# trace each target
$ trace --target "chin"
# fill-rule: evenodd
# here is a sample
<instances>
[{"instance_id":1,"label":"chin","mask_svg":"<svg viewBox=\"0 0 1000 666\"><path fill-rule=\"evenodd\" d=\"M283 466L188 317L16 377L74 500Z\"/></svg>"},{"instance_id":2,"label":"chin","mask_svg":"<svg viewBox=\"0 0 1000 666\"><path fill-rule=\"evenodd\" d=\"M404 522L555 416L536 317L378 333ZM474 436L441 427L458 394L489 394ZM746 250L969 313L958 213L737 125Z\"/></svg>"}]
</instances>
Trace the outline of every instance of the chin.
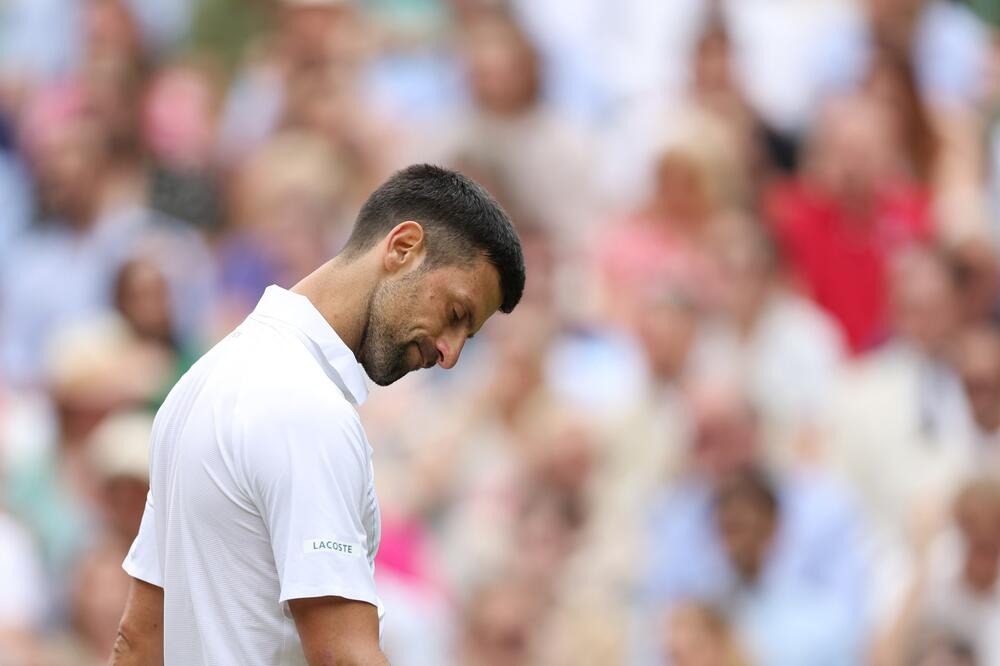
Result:
<instances>
[{"instance_id":1,"label":"chin","mask_svg":"<svg viewBox=\"0 0 1000 666\"><path fill-rule=\"evenodd\" d=\"M388 386L409 374L413 370L407 370L400 369L387 373L380 373L376 374L368 373L369 378L378 386Z\"/></svg>"}]
</instances>

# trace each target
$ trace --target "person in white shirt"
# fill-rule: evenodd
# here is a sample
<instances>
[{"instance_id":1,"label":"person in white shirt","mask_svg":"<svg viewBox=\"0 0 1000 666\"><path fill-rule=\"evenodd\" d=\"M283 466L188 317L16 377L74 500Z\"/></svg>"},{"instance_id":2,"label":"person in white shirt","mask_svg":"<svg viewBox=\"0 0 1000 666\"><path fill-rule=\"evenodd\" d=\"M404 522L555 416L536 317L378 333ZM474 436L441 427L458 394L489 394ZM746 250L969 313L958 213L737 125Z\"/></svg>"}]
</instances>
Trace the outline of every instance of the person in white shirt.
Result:
<instances>
[{"instance_id":1,"label":"person in white shirt","mask_svg":"<svg viewBox=\"0 0 1000 666\"><path fill-rule=\"evenodd\" d=\"M270 286L251 315L191 368L171 392L156 417L151 440L150 491L140 531L123 565L134 580L110 664L184 666L213 665L276 666L376 665L388 663L379 646L382 610L373 581L373 564L380 537L379 511L374 489L371 450L355 408L367 395L365 376L383 386L418 368L455 366L465 343L495 311L511 312L520 299L525 279L523 253L509 217L483 188L458 173L427 165L414 165L395 174L372 194L361 210L344 250L288 291Z\"/></svg>"}]
</instances>

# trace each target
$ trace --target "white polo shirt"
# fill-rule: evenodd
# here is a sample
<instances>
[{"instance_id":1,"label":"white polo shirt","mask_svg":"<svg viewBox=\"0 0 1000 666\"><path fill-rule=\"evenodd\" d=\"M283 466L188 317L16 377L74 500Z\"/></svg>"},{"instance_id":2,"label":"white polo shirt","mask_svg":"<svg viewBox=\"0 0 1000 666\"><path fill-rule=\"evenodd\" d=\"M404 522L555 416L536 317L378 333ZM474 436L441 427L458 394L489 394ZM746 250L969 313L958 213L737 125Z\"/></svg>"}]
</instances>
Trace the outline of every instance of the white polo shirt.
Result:
<instances>
[{"instance_id":1,"label":"white polo shirt","mask_svg":"<svg viewBox=\"0 0 1000 666\"><path fill-rule=\"evenodd\" d=\"M379 509L375 495L371 451L355 408L367 397L366 376L350 350L306 297L271 285L250 317L202 358L177 383L156 416L151 440L150 466L151 486L140 530L123 566L131 576L164 588L164 632L165 666L306 666L301 644L286 603L290 599L332 595L367 602L377 606L381 625L383 609L374 589L373 564L380 537Z\"/></svg>"}]
</instances>

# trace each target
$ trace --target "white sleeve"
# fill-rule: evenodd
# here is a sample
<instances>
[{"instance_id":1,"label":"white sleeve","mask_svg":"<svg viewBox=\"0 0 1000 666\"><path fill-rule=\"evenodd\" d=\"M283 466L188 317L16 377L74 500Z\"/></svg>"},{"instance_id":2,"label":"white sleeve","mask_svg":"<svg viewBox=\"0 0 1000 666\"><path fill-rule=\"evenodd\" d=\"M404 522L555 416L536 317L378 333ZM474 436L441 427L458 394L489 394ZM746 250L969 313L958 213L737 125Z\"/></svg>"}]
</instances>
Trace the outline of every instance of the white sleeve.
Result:
<instances>
[{"instance_id":1,"label":"white sleeve","mask_svg":"<svg viewBox=\"0 0 1000 666\"><path fill-rule=\"evenodd\" d=\"M123 563L123 569L132 577L163 588L163 578L159 558L155 528L155 517L151 490L147 495L146 504L138 533Z\"/></svg>"},{"instance_id":2,"label":"white sleeve","mask_svg":"<svg viewBox=\"0 0 1000 666\"><path fill-rule=\"evenodd\" d=\"M245 468L250 491L268 529L280 584L280 603L297 598L333 596L362 601L378 606L372 567L369 558L370 534L375 528L365 524L374 520L371 508L374 502L369 449L356 413L345 401L328 397L310 396L281 412L265 409L250 418L245 450Z\"/></svg>"}]
</instances>

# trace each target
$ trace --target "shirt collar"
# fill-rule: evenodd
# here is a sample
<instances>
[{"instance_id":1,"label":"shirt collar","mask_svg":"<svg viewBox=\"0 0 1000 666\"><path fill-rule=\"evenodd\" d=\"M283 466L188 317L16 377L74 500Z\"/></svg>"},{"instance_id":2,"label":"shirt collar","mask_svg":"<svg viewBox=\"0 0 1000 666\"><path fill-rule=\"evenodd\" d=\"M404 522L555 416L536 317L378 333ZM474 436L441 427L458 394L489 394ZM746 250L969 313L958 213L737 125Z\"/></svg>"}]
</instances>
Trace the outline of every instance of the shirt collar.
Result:
<instances>
[{"instance_id":1,"label":"shirt collar","mask_svg":"<svg viewBox=\"0 0 1000 666\"><path fill-rule=\"evenodd\" d=\"M268 286L252 314L279 319L299 330L318 347L326 361L341 379L347 398L355 405L363 404L368 395L368 390L365 372L353 353L307 297L274 285Z\"/></svg>"}]
</instances>

